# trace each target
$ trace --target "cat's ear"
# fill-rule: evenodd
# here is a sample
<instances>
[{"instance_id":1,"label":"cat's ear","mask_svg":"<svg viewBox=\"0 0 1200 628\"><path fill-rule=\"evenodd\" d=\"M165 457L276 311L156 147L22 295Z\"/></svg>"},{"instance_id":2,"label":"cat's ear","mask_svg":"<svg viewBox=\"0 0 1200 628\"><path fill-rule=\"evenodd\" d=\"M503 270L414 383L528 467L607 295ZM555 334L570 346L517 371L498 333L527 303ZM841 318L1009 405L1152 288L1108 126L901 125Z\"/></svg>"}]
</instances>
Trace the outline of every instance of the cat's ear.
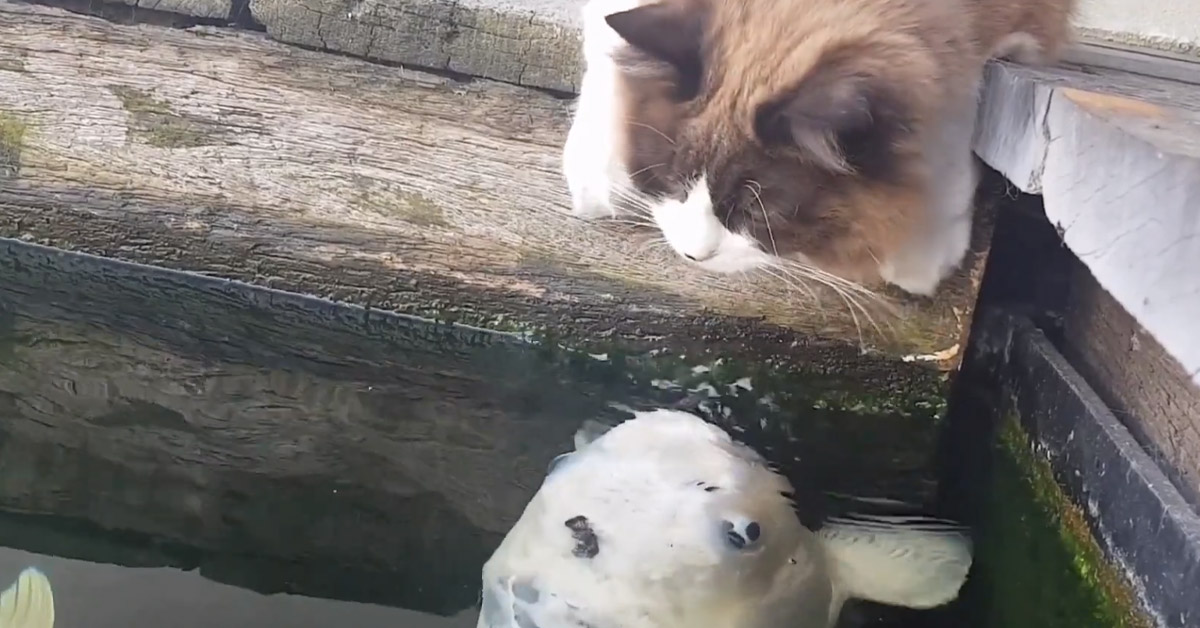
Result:
<instances>
[{"instance_id":1,"label":"cat's ear","mask_svg":"<svg viewBox=\"0 0 1200 628\"><path fill-rule=\"evenodd\" d=\"M761 141L767 145L791 144L797 147L817 163L834 172L858 174L869 177L884 176L892 163L893 147L897 139L912 127L911 109L894 77L876 71L878 67L843 55L838 59L819 64L796 85L777 94L759 106L756 112L755 129Z\"/></svg>"},{"instance_id":2,"label":"cat's ear","mask_svg":"<svg viewBox=\"0 0 1200 628\"><path fill-rule=\"evenodd\" d=\"M606 23L630 45L659 60L669 63L684 75L694 75L699 72L704 31L705 13L698 7L690 7L688 3L675 0L663 0L606 16Z\"/></svg>"}]
</instances>

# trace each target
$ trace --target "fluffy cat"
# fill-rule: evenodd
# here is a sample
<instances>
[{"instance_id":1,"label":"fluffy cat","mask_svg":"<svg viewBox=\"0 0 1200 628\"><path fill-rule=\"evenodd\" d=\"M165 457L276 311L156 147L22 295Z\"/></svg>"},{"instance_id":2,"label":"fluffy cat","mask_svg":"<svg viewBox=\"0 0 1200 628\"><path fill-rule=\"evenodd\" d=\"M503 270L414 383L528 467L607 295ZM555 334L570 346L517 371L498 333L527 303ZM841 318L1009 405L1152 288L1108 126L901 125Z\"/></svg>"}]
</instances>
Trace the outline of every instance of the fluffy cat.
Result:
<instances>
[{"instance_id":1,"label":"fluffy cat","mask_svg":"<svg viewBox=\"0 0 1200 628\"><path fill-rule=\"evenodd\" d=\"M586 219L638 211L651 217L673 251L712 272L728 273L778 265L785 260L860 283L888 282L912 294L929 295L961 262L969 246L974 193L978 176L971 148L982 71L988 58L1010 57L1023 62L1051 62L1068 40L1074 0L589 0L584 9L584 73L574 118L564 149L563 166L575 214Z\"/></svg>"}]
</instances>

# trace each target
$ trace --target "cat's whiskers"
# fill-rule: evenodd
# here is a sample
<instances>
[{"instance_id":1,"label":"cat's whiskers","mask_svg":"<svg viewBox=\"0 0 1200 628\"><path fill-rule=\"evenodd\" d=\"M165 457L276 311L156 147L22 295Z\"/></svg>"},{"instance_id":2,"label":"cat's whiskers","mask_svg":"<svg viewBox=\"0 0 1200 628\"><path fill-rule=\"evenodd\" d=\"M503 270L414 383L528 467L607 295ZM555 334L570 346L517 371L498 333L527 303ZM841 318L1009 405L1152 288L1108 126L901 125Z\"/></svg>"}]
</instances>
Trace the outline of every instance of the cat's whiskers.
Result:
<instances>
[{"instance_id":1,"label":"cat's whiskers","mask_svg":"<svg viewBox=\"0 0 1200 628\"><path fill-rule=\"evenodd\" d=\"M859 283L829 272L810 263L778 258L778 261L791 267L803 269L804 272L820 276L826 280L852 292L876 302L884 306L890 306L889 300L885 297Z\"/></svg>"},{"instance_id":2,"label":"cat's whiskers","mask_svg":"<svg viewBox=\"0 0 1200 628\"><path fill-rule=\"evenodd\" d=\"M675 140L658 129L651 125L627 118L626 121L630 125L646 129L656 134L669 143L673 145L675 144Z\"/></svg>"},{"instance_id":3,"label":"cat's whiskers","mask_svg":"<svg viewBox=\"0 0 1200 628\"><path fill-rule=\"evenodd\" d=\"M761 272L785 284L786 287L803 290L818 306L818 310L822 300L819 294L805 281L798 281L780 271L779 269L773 266L767 266L760 269Z\"/></svg>"},{"instance_id":4,"label":"cat's whiskers","mask_svg":"<svg viewBox=\"0 0 1200 628\"><path fill-rule=\"evenodd\" d=\"M649 165L634 172L630 173L629 178L633 179L632 178L652 169L666 166L666 163L658 163Z\"/></svg>"},{"instance_id":5,"label":"cat's whiskers","mask_svg":"<svg viewBox=\"0 0 1200 628\"><path fill-rule=\"evenodd\" d=\"M792 260L778 259L771 267L796 282L805 283L813 281L833 291L845 304L855 324L856 330L862 341L862 319L877 332L882 335L883 330L872 311L882 309L890 316L896 313L892 304L884 297L859 284L828 272L813 265ZM891 330L891 325L886 325Z\"/></svg>"},{"instance_id":6,"label":"cat's whiskers","mask_svg":"<svg viewBox=\"0 0 1200 628\"><path fill-rule=\"evenodd\" d=\"M632 186L624 184L614 184L610 189L610 193L616 196L620 200L626 204L622 208L650 219L653 207L653 200Z\"/></svg>"},{"instance_id":7,"label":"cat's whiskers","mask_svg":"<svg viewBox=\"0 0 1200 628\"><path fill-rule=\"evenodd\" d=\"M890 309L891 305L885 298L870 290L858 283L831 273L813 265L792 260L781 260L787 266L784 270L799 273L850 297L854 298L856 303L863 303L859 299L863 299L872 304L881 306L885 309Z\"/></svg>"},{"instance_id":8,"label":"cat's whiskers","mask_svg":"<svg viewBox=\"0 0 1200 628\"><path fill-rule=\"evenodd\" d=\"M761 197L761 184L755 181L751 180L746 182L745 186L754 196L763 216L771 243L774 255L778 258L779 252L771 226L769 216Z\"/></svg>"},{"instance_id":9,"label":"cat's whiskers","mask_svg":"<svg viewBox=\"0 0 1200 628\"><path fill-rule=\"evenodd\" d=\"M859 312L865 310L854 296L847 293L838 286L825 283L819 278L798 273L793 269L788 269L776 266L766 273L775 277L787 285L793 287L798 287L813 295L819 303L820 299L808 284L809 279L833 291L846 305L846 309L854 325L860 346L865 346L865 342Z\"/></svg>"}]
</instances>

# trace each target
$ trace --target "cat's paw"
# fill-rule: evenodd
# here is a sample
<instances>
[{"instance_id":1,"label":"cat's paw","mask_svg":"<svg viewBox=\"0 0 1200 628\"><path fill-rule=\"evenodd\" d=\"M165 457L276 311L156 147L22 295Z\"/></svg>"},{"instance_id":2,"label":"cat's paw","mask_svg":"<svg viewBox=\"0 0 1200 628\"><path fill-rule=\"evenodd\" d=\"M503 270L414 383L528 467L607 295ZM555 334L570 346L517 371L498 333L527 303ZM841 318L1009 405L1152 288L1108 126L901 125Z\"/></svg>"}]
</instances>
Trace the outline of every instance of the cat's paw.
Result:
<instances>
[{"instance_id":1,"label":"cat's paw","mask_svg":"<svg viewBox=\"0 0 1200 628\"><path fill-rule=\"evenodd\" d=\"M908 246L879 265L879 273L883 280L913 295L929 297L933 295L942 282L957 270L970 247L971 215L967 214L949 222L932 234L920 239L919 246Z\"/></svg>"},{"instance_id":2,"label":"cat's paw","mask_svg":"<svg viewBox=\"0 0 1200 628\"><path fill-rule=\"evenodd\" d=\"M929 297L933 295L943 278L941 273L933 265L926 265L922 267L914 265L901 266L891 261L880 264L879 271L884 281L899 288L912 295Z\"/></svg>"},{"instance_id":3,"label":"cat's paw","mask_svg":"<svg viewBox=\"0 0 1200 628\"><path fill-rule=\"evenodd\" d=\"M647 0L590 0L583 8L583 46L585 69L571 127L563 150L562 168L572 200L571 214L586 219L617 216L617 208L613 200L613 190L630 185L622 156L622 126L621 76L613 55L626 44L606 23L605 16L638 6Z\"/></svg>"},{"instance_id":4,"label":"cat's paw","mask_svg":"<svg viewBox=\"0 0 1200 628\"><path fill-rule=\"evenodd\" d=\"M577 217L587 219L615 216L615 209L611 202L612 178L608 175L609 165L609 156L604 154L605 138L597 136L602 129L598 123L588 127L586 120L581 122L577 119L570 131L563 152L563 172L571 197L571 214Z\"/></svg>"}]
</instances>

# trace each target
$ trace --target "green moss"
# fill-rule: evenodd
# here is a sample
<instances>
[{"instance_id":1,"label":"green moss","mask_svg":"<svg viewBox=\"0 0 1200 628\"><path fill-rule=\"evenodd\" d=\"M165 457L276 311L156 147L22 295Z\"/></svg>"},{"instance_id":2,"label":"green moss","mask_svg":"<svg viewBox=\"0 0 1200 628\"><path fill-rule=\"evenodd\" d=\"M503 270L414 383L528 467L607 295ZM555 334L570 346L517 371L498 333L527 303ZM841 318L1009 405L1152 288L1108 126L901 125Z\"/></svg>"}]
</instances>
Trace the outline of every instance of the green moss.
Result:
<instances>
[{"instance_id":1,"label":"green moss","mask_svg":"<svg viewBox=\"0 0 1200 628\"><path fill-rule=\"evenodd\" d=\"M155 98L150 92L127 86L110 86L110 90L121 102L123 107L129 114L131 135L149 145L159 148L187 148L223 144L222 136L229 130L222 125L199 117L173 112L168 102Z\"/></svg>"},{"instance_id":2,"label":"green moss","mask_svg":"<svg viewBox=\"0 0 1200 628\"><path fill-rule=\"evenodd\" d=\"M124 109L131 113L145 113L170 114L170 109L166 102L156 99L148 91L126 86L112 86L108 89L120 100Z\"/></svg>"},{"instance_id":3,"label":"green moss","mask_svg":"<svg viewBox=\"0 0 1200 628\"><path fill-rule=\"evenodd\" d=\"M1067 498L1056 483L1049 465L1031 451L1027 438L1014 419L1006 420L996 452L994 484L977 555L976 586L983 588L987 607L980 612L983 628L1147 628L1149 623L1135 611L1134 597L1122 579L1106 561L1092 537L1082 513Z\"/></svg>"},{"instance_id":4,"label":"green moss","mask_svg":"<svg viewBox=\"0 0 1200 628\"><path fill-rule=\"evenodd\" d=\"M414 192L405 192L400 195L401 206L399 210L401 217L406 221L419 226L449 226L443 211L440 206L420 193Z\"/></svg>"},{"instance_id":5,"label":"green moss","mask_svg":"<svg viewBox=\"0 0 1200 628\"><path fill-rule=\"evenodd\" d=\"M22 55L15 55L7 54L0 58L0 71L7 71L21 73L26 72L25 61Z\"/></svg>"},{"instance_id":6,"label":"green moss","mask_svg":"<svg viewBox=\"0 0 1200 628\"><path fill-rule=\"evenodd\" d=\"M11 114L0 111L0 177L15 176L20 170L22 152L29 131L28 124Z\"/></svg>"},{"instance_id":7,"label":"green moss","mask_svg":"<svg viewBox=\"0 0 1200 628\"><path fill-rule=\"evenodd\" d=\"M949 383L946 375L933 369L914 368L898 374L893 363L877 357L867 358L853 365L810 360L799 351L781 353L779 357L755 363L712 355L679 355L670 350L671 343L665 338L661 350L632 352L619 341L587 340L561 337L544 327L502 316L485 315L470 307L432 301L411 313L440 322L462 324L528 337L548 351L560 354L549 358L571 363L576 368L609 370L612 376L661 388L688 390L707 385L723 393L738 388L737 396L765 407L785 408L793 412L820 412L863 417L893 417L918 419L931 427L945 414ZM748 377L753 390L748 391L735 385ZM527 260L535 262L536 252L529 252ZM606 356L606 360L595 360L596 355Z\"/></svg>"},{"instance_id":8,"label":"green moss","mask_svg":"<svg viewBox=\"0 0 1200 628\"><path fill-rule=\"evenodd\" d=\"M184 148L204 146L217 143L212 140L211 126L204 124L200 124L184 118L165 116L155 122L155 124L147 125L142 134L147 144L159 148Z\"/></svg>"}]
</instances>

